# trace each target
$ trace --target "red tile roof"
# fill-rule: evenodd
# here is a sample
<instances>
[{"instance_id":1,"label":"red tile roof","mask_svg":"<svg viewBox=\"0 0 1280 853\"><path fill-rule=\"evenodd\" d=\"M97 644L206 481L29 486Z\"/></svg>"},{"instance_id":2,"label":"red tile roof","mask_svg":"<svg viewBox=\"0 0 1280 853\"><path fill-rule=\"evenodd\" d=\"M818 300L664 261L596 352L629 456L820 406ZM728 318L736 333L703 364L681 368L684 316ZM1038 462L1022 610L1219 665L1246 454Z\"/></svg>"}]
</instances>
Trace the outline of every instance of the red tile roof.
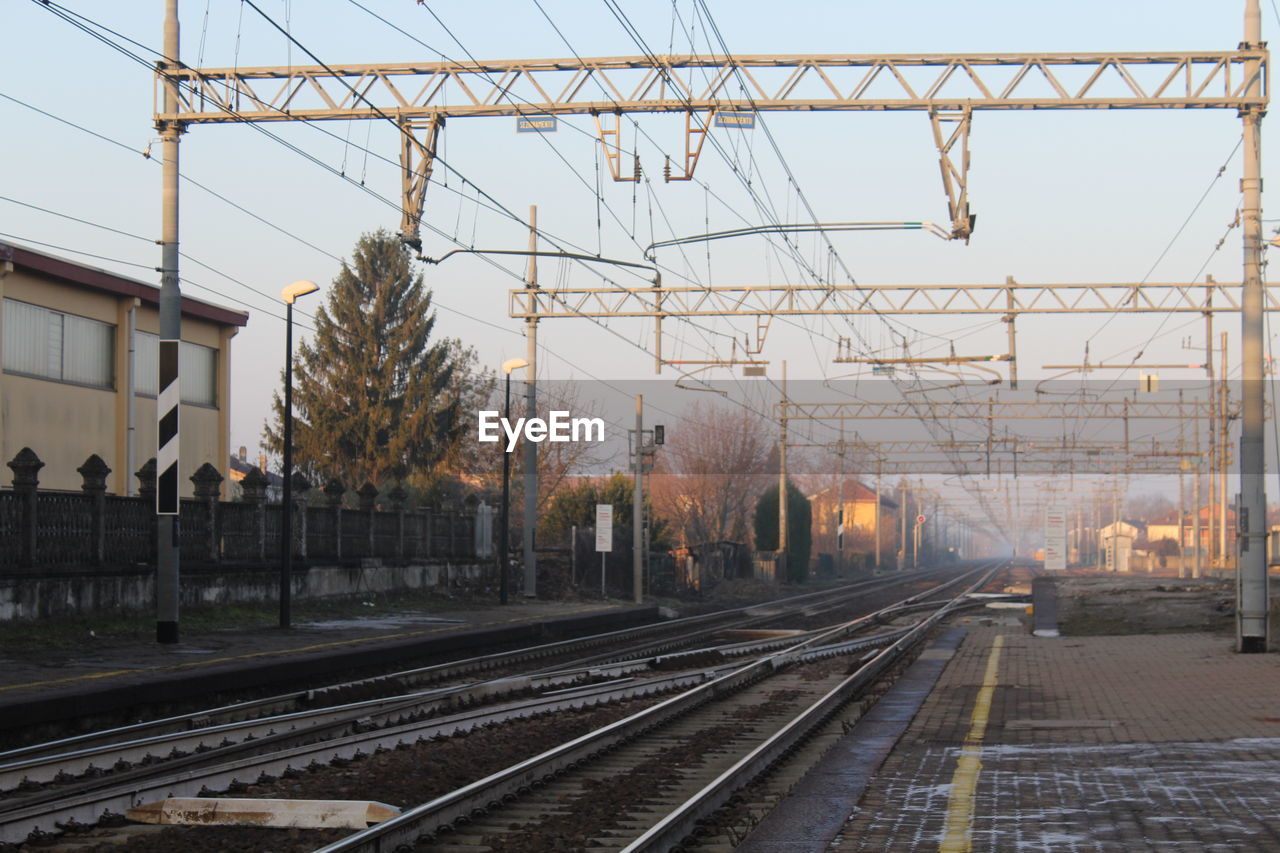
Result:
<instances>
[{"instance_id":1,"label":"red tile roof","mask_svg":"<svg viewBox=\"0 0 1280 853\"><path fill-rule=\"evenodd\" d=\"M29 270L76 285L119 295L136 297L149 304L158 306L160 291L158 287L28 248L0 242L0 261L11 261L16 268ZM243 327L248 323L248 313L226 308L184 296L181 304L182 314L224 325Z\"/></svg>"}]
</instances>

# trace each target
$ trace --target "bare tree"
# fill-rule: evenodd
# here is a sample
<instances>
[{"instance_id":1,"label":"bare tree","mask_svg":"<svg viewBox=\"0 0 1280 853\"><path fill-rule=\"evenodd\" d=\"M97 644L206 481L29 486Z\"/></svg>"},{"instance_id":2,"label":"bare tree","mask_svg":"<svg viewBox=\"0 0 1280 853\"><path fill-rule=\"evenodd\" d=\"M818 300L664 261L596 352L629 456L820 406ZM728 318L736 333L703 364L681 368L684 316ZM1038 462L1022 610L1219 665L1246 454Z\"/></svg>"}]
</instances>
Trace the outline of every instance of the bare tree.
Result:
<instances>
[{"instance_id":1,"label":"bare tree","mask_svg":"<svg viewBox=\"0 0 1280 853\"><path fill-rule=\"evenodd\" d=\"M1163 494L1149 493L1129 497L1125 502L1124 513L1125 517L1145 521L1150 521L1176 513L1177 503Z\"/></svg>"},{"instance_id":2,"label":"bare tree","mask_svg":"<svg viewBox=\"0 0 1280 853\"><path fill-rule=\"evenodd\" d=\"M657 457L651 481L654 504L657 511L672 522L675 540L690 544L718 541L751 542L751 518L756 500L769 481L768 468L772 442L767 423L750 410L695 403L680 422L667 430L667 443Z\"/></svg>"}]
</instances>

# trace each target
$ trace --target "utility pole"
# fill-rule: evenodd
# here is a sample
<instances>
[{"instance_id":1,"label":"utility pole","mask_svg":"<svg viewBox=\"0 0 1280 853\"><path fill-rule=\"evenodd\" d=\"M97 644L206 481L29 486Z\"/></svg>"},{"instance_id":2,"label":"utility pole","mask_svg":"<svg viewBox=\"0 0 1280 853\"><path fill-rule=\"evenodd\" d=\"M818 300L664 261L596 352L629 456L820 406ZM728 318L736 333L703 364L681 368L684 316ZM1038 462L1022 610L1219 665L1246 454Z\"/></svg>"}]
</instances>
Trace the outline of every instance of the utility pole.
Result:
<instances>
[{"instance_id":1,"label":"utility pole","mask_svg":"<svg viewBox=\"0 0 1280 853\"><path fill-rule=\"evenodd\" d=\"M907 507L909 484L905 477L900 481L899 492L899 515L900 527L898 557L898 571L906 570L907 516L908 512Z\"/></svg>"},{"instance_id":2,"label":"utility pole","mask_svg":"<svg viewBox=\"0 0 1280 853\"><path fill-rule=\"evenodd\" d=\"M1238 567L1238 596L1237 617L1238 651L1245 653L1267 652L1269 611L1266 543L1267 529L1265 486L1263 355L1264 327L1264 295L1261 275L1262 229L1261 192L1261 121L1265 110L1260 106L1246 106L1239 111L1243 126L1242 228L1243 244L1243 275L1241 324L1242 342L1242 420L1239 467L1241 486L1240 508L1237 515ZM1244 48L1262 47L1260 0L1246 0ZM1260 95L1263 84L1259 60L1245 62L1245 80L1249 94Z\"/></svg>"},{"instance_id":3,"label":"utility pole","mask_svg":"<svg viewBox=\"0 0 1280 853\"><path fill-rule=\"evenodd\" d=\"M779 449L780 453L778 533L779 566L782 570L782 577L778 580L784 580L789 577L787 562L787 553L788 541L787 530L788 524L787 471L787 365L783 360L782 365L780 440Z\"/></svg>"},{"instance_id":4,"label":"utility pole","mask_svg":"<svg viewBox=\"0 0 1280 853\"><path fill-rule=\"evenodd\" d=\"M1113 468L1113 479L1111 496L1112 510L1112 521L1108 563L1112 572L1119 572L1118 558L1119 554L1118 543L1119 523L1120 519L1119 512L1119 487L1118 472Z\"/></svg>"},{"instance_id":5,"label":"utility pole","mask_svg":"<svg viewBox=\"0 0 1280 853\"><path fill-rule=\"evenodd\" d=\"M1200 545L1201 541L1200 532L1200 473L1201 465L1200 452L1201 448L1198 419L1196 420L1194 441L1193 506L1194 517L1193 522L1193 558L1192 577L1197 579L1202 576L1201 555Z\"/></svg>"},{"instance_id":6,"label":"utility pole","mask_svg":"<svg viewBox=\"0 0 1280 853\"><path fill-rule=\"evenodd\" d=\"M844 571L844 539L845 517L844 482L844 466L846 449L844 439L844 424L842 420L840 430L838 477L838 505L836 538L837 564L837 573L842 575ZM855 509L857 504L855 489Z\"/></svg>"},{"instance_id":7,"label":"utility pole","mask_svg":"<svg viewBox=\"0 0 1280 853\"><path fill-rule=\"evenodd\" d=\"M1223 331L1220 335L1219 404L1218 408L1219 424L1218 446L1219 460L1218 475L1219 479L1218 498L1218 550L1221 561L1221 567L1224 572L1233 568L1233 560L1227 547L1227 511L1228 499L1226 490L1228 458L1228 401L1229 403L1227 333Z\"/></svg>"},{"instance_id":8,"label":"utility pole","mask_svg":"<svg viewBox=\"0 0 1280 853\"><path fill-rule=\"evenodd\" d=\"M633 597L635 605L643 602L643 490L642 486L643 466L643 395L636 395L636 418L633 459L634 468L633 509Z\"/></svg>"},{"instance_id":9,"label":"utility pole","mask_svg":"<svg viewBox=\"0 0 1280 853\"><path fill-rule=\"evenodd\" d=\"M1185 543L1185 475L1186 459L1184 455L1185 451L1185 420L1180 418L1178 449L1180 465L1179 476L1177 539L1179 564L1177 576L1181 579L1186 577ZM1198 535L1198 512L1195 507L1198 500L1198 487L1195 492L1197 497L1193 499L1193 512L1197 512L1196 517L1197 521L1193 522L1195 531ZM1193 535L1193 543L1198 544L1198 536ZM1183 392L1179 389L1179 399Z\"/></svg>"},{"instance_id":10,"label":"utility pole","mask_svg":"<svg viewBox=\"0 0 1280 853\"><path fill-rule=\"evenodd\" d=\"M1208 568L1211 572L1216 562L1216 547L1217 541L1215 533L1217 473L1219 461L1217 435L1218 430L1217 415L1217 396L1214 378L1214 363L1213 318L1212 304L1213 278L1209 276L1206 288L1205 370L1208 382L1208 402L1209 406L1208 427L1208 458L1207 537L1208 545L1207 552ZM1196 477L1198 484L1200 476L1199 462L1197 461ZM1197 440L1199 432L1199 422L1196 418ZM1196 539L1197 557L1199 553L1199 539ZM1197 517L1200 510L1197 503Z\"/></svg>"},{"instance_id":11,"label":"utility pole","mask_svg":"<svg viewBox=\"0 0 1280 853\"><path fill-rule=\"evenodd\" d=\"M524 569L524 595L533 598L537 595L536 533L538 485L537 466L538 442L525 440L523 444L524 461L524 512L523 535ZM537 417L536 379L537 375L537 318L528 318L526 322L527 361L528 365L525 373L527 394L526 416L530 419ZM537 256L531 253L537 252L537 206L530 206L529 260L528 265L527 290L538 290Z\"/></svg>"},{"instance_id":12,"label":"utility pole","mask_svg":"<svg viewBox=\"0 0 1280 853\"><path fill-rule=\"evenodd\" d=\"M162 234L161 289L159 301L159 336L162 341L181 341L181 299L179 269L179 151L183 123L175 120L156 121L162 140ZM176 505L173 514L159 515L157 521L157 570L156 587L157 609L156 639L158 643L170 644L179 642L179 597L180 553L177 546L179 517ZM180 36L177 0L166 0L164 31L165 58L161 60L163 70L176 71L179 67ZM172 77L165 80L163 99L166 114L173 116L179 109L178 81ZM157 460L157 490L159 495L164 466L158 449ZM171 365L173 375L171 386L176 390L178 386L177 363ZM158 416L162 418L166 415L163 397L157 401ZM171 410L176 423L180 402L180 393ZM163 419L158 426L162 433L166 428ZM176 446L179 438L175 433L171 442ZM175 478L177 465L176 458L173 462ZM165 372L162 357L161 374ZM133 388L126 391L132 397ZM164 388L162 375L160 387Z\"/></svg>"},{"instance_id":13,"label":"utility pole","mask_svg":"<svg viewBox=\"0 0 1280 853\"><path fill-rule=\"evenodd\" d=\"M881 467L879 464L877 468L875 491L875 504L873 514L874 521L875 559L875 570L878 572L881 568L881 480Z\"/></svg>"}]
</instances>

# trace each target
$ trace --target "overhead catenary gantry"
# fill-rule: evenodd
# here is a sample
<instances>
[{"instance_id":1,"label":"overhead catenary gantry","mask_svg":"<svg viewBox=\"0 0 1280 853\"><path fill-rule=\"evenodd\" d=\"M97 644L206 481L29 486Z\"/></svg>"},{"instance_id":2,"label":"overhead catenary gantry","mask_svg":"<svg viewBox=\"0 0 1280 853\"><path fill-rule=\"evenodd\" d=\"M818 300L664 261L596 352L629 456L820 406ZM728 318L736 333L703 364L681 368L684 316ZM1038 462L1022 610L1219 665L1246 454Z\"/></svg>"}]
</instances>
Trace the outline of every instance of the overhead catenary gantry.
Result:
<instances>
[{"instance_id":1,"label":"overhead catenary gantry","mask_svg":"<svg viewBox=\"0 0 1280 853\"><path fill-rule=\"evenodd\" d=\"M969 240L974 220L968 204L969 135L974 111L1066 109L1235 109L1243 124L1241 195L1243 278L1238 302L1242 332L1241 498L1239 504L1240 591L1237 622L1239 650L1253 652L1267 649L1269 609L1267 586L1263 371L1263 314L1272 301L1261 278L1262 229L1260 128L1268 102L1268 52L1262 38L1260 0L1244 0L1244 36L1236 50L1214 51L1005 54L800 55L681 57L662 56L212 69L189 69L177 61L177 1L166 0L166 60L158 64L156 124L165 141L166 192L164 277L176 281L176 184L178 135L196 123L378 118L393 120L402 134L402 239L420 248L419 228L439 136L447 118L509 115L540 123L561 115L592 115L614 179L635 179L638 166L628 176L621 159L620 116L630 113L679 113L685 115L685 156L679 178L691 176L716 115L824 111L920 111L929 114L948 201L952 238ZM161 313L176 311L176 288L169 287L161 300ZM659 305L652 317L681 316L675 305ZM987 313L978 311L903 308L911 313ZM1130 289L1128 304L1140 305L1145 286ZM1013 305L999 307L1013 334ZM1093 310L1124 313L1123 302ZM749 312L770 319L788 310ZM1149 311L1205 310L1164 306ZM534 329L539 316L520 313ZM1062 305L1061 311L1076 313L1087 309ZM1231 296L1213 310L1238 303Z\"/></svg>"},{"instance_id":2,"label":"overhead catenary gantry","mask_svg":"<svg viewBox=\"0 0 1280 853\"><path fill-rule=\"evenodd\" d=\"M528 289L509 291L509 316L524 319L640 317L644 318L734 316L971 315L1118 313L1227 313L1240 311L1240 283L1018 283L1012 281L1000 284L736 285L711 287L677 286ZM1267 287L1267 308L1280 310L1280 285Z\"/></svg>"},{"instance_id":3,"label":"overhead catenary gantry","mask_svg":"<svg viewBox=\"0 0 1280 853\"><path fill-rule=\"evenodd\" d=\"M894 419L917 420L955 419L976 421L1020 419L1049 420L1063 419L1092 421L1106 419L1127 420L1164 419L1208 419L1213 412L1208 401L1093 400L1075 398L1067 400L1007 401L965 400L924 400L813 402L787 401L783 416L789 420L879 420Z\"/></svg>"},{"instance_id":4,"label":"overhead catenary gantry","mask_svg":"<svg viewBox=\"0 0 1280 853\"><path fill-rule=\"evenodd\" d=\"M1152 439L1119 442L1104 440L1017 438L991 440L859 440L843 442L789 440L789 448L812 448L853 454L852 469L883 476L938 474L979 477L1024 476L1031 475L1094 476L1179 474L1183 469L1183 461L1199 458L1197 453L1162 447Z\"/></svg>"},{"instance_id":5,"label":"overhead catenary gantry","mask_svg":"<svg viewBox=\"0 0 1280 853\"><path fill-rule=\"evenodd\" d=\"M440 131L448 118L506 116L530 120L565 115L592 115L613 176L620 181L636 178L621 162L619 118L629 113L678 113L686 115L683 165L674 178L690 178L716 115L766 112L917 111L929 114L952 224L950 237L967 240L974 225L968 202L969 133L974 111L1066 109L1263 109L1268 52L1259 44L1230 51L980 54L653 56L350 64L196 69L161 65L157 92L175 80L182 90L176 111L157 98L156 122L184 127L199 123L393 119L402 130L402 238L419 246L419 225Z\"/></svg>"}]
</instances>

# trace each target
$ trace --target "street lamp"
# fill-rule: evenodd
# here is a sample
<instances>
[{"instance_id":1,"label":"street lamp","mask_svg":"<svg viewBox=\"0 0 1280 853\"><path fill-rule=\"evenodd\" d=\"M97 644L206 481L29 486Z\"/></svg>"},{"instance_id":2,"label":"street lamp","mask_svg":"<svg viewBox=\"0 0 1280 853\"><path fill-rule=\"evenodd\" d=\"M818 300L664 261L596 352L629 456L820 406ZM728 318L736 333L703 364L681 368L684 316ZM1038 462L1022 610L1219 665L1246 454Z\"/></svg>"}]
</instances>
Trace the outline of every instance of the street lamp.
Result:
<instances>
[{"instance_id":1,"label":"street lamp","mask_svg":"<svg viewBox=\"0 0 1280 853\"><path fill-rule=\"evenodd\" d=\"M281 553L280 578L280 605L279 624L282 629L290 628L291 622L290 604L292 559L292 432L293 422L292 399L292 341L293 305L297 298L317 291L319 287L314 281L299 280L282 289L281 295L286 304L286 360L283 439L283 471L284 475L280 549Z\"/></svg>"},{"instance_id":2,"label":"street lamp","mask_svg":"<svg viewBox=\"0 0 1280 853\"><path fill-rule=\"evenodd\" d=\"M505 448L503 459L503 482L498 556L500 591L500 604L508 604L508 580L509 510L510 448ZM502 370L505 375L505 401L503 418L509 423L510 405L511 372L518 369L527 368L530 363L524 358L512 358L502 363Z\"/></svg>"}]
</instances>

